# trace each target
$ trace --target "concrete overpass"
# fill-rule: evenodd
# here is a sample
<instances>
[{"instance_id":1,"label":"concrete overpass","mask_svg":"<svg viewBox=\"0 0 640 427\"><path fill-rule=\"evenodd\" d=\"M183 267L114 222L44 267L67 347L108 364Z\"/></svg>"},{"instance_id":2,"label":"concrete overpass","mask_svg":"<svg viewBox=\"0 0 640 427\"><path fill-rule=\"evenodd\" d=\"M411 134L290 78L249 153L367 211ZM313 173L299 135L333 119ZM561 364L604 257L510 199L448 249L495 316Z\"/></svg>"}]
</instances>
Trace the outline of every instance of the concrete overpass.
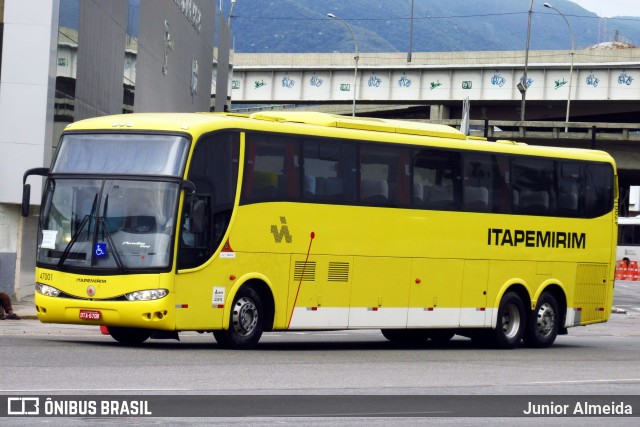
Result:
<instances>
[{"instance_id":1,"label":"concrete overpass","mask_svg":"<svg viewBox=\"0 0 640 427\"><path fill-rule=\"evenodd\" d=\"M523 51L486 52L414 53L409 63L404 53L362 53L359 59L357 85L357 102L359 106L370 103L381 104L428 105L430 109L429 118L441 120L461 116L461 100L469 96L472 106L471 117L477 119L519 120L521 95L517 88L523 73L525 55ZM571 115L573 119L599 119L609 122L614 115L620 121L634 121L640 110L640 49L615 49L611 50L577 50L573 56L574 70L570 79L571 51L530 51L527 76L528 83L526 120L564 119L571 79ZM353 100L354 64L353 54L340 53L326 54L234 54L234 73L231 79L231 101L235 107L248 104L348 104Z\"/></svg>"}]
</instances>

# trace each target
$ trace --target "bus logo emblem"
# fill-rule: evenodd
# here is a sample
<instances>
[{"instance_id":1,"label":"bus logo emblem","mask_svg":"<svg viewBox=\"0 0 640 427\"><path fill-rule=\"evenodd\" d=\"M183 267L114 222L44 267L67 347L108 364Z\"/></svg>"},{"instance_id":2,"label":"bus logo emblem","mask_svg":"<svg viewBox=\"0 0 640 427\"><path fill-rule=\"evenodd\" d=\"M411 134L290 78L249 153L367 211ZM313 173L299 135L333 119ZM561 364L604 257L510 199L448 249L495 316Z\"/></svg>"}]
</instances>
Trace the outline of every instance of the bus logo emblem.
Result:
<instances>
[{"instance_id":1,"label":"bus logo emblem","mask_svg":"<svg viewBox=\"0 0 640 427\"><path fill-rule=\"evenodd\" d=\"M93 297L95 295L96 291L95 287L91 285L92 286L87 287L87 291L86 289L87 294L89 297Z\"/></svg>"},{"instance_id":2,"label":"bus logo emblem","mask_svg":"<svg viewBox=\"0 0 640 427\"><path fill-rule=\"evenodd\" d=\"M281 227L279 231L277 225L271 225L271 232L274 237L275 243L281 243L284 236L286 243L292 243L292 237L289 232L285 217L280 217Z\"/></svg>"}]
</instances>

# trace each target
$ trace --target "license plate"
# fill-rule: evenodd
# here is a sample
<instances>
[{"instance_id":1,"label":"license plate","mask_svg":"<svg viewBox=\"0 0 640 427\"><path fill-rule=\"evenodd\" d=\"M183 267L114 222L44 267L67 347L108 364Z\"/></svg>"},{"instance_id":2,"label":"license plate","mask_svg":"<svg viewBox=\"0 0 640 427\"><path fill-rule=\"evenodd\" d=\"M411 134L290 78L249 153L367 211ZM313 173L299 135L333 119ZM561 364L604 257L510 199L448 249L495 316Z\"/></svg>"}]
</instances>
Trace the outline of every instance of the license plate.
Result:
<instances>
[{"instance_id":1,"label":"license plate","mask_svg":"<svg viewBox=\"0 0 640 427\"><path fill-rule=\"evenodd\" d=\"M80 319L87 320L100 320L101 318L101 313L100 311L88 310L80 310L79 315Z\"/></svg>"}]
</instances>

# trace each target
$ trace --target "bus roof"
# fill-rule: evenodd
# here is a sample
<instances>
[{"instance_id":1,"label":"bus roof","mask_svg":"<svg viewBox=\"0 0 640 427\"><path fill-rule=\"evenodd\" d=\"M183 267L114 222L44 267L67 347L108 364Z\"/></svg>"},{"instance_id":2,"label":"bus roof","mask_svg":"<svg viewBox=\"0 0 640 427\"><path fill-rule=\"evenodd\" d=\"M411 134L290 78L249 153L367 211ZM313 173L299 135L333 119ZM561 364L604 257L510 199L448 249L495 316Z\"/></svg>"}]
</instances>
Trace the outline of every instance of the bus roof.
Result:
<instances>
[{"instance_id":1,"label":"bus roof","mask_svg":"<svg viewBox=\"0 0 640 427\"><path fill-rule=\"evenodd\" d=\"M330 127L406 134L430 136L458 139L468 139L465 134L452 127L444 125L388 119L356 117L338 115L314 112L262 112L250 114L250 118L260 120L300 123Z\"/></svg>"},{"instance_id":2,"label":"bus roof","mask_svg":"<svg viewBox=\"0 0 640 427\"><path fill-rule=\"evenodd\" d=\"M451 138L464 140L468 137L463 133L450 126L398 120L344 116L317 112L260 112L249 115L226 113L143 113L97 117L72 123L67 126L65 130L90 130L110 128L130 128L164 130L187 130L194 126L210 124L214 121L224 117L229 118L240 118L285 123L300 123L319 126L393 133L397 133Z\"/></svg>"},{"instance_id":3,"label":"bus roof","mask_svg":"<svg viewBox=\"0 0 640 427\"><path fill-rule=\"evenodd\" d=\"M357 131L367 131L382 134L387 133L411 136L425 136L439 139L430 141L426 145L497 152L555 157L578 158L614 163L612 157L604 151L561 147L532 146L511 141L491 141L470 137L450 126L412 121L345 116L326 113L294 111L269 111L250 114L218 113L139 113L97 117L83 120L69 124L64 131L99 131L112 130L186 132L193 134L195 139L204 133L219 129L230 128L290 133L318 134L314 127L333 128L334 132L327 129L326 136L352 138L358 138ZM369 136L372 141L416 144L415 140L411 141L388 140L379 136ZM265 129L265 122L280 123L273 129ZM304 131L298 126L306 124ZM340 129L346 133L339 135Z\"/></svg>"}]
</instances>

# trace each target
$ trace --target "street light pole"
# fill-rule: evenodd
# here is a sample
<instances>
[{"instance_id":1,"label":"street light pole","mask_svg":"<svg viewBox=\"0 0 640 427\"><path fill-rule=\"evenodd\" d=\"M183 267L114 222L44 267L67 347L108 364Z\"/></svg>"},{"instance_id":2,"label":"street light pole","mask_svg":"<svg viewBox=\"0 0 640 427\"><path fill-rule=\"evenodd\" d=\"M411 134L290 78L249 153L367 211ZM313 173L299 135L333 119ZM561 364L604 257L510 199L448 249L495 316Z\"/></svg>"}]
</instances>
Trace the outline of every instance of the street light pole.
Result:
<instances>
[{"instance_id":1,"label":"street light pole","mask_svg":"<svg viewBox=\"0 0 640 427\"><path fill-rule=\"evenodd\" d=\"M233 16L233 9L235 5L236 1L237 0L231 0L231 6L230 8L228 20L229 26L231 26L231 20Z\"/></svg>"},{"instance_id":2,"label":"street light pole","mask_svg":"<svg viewBox=\"0 0 640 427\"><path fill-rule=\"evenodd\" d=\"M357 84L358 63L359 59L358 46L356 37L353 31L349 25L346 21L336 16L332 13L326 13L329 18L335 19L343 23L347 28L351 34L355 47L355 54L354 58L355 64L354 70L353 95L353 99L352 116L355 117L356 109Z\"/></svg>"},{"instance_id":3,"label":"street light pole","mask_svg":"<svg viewBox=\"0 0 640 427\"><path fill-rule=\"evenodd\" d=\"M528 81L527 73L529 48L531 28L532 11L533 5L533 0L531 0L528 15L528 23L526 43L525 54L525 61L524 68L523 81L518 87L522 95L521 110L521 122L524 122L525 118L526 94L528 87L527 81Z\"/></svg>"},{"instance_id":4,"label":"street light pole","mask_svg":"<svg viewBox=\"0 0 640 427\"><path fill-rule=\"evenodd\" d=\"M407 56L407 62L412 62L412 58L413 32L414 10L414 0L411 0L411 5L410 26L410 31L409 50Z\"/></svg>"},{"instance_id":5,"label":"street light pole","mask_svg":"<svg viewBox=\"0 0 640 427\"><path fill-rule=\"evenodd\" d=\"M544 7L552 9L562 16L566 23L569 29L571 38L571 52L570 73L569 80L568 95L566 113L566 121L565 132L568 132L568 126L570 115L571 89L572 91L572 80L574 61L575 46L574 43L574 36L571 25L564 14L552 5L548 3L544 3Z\"/></svg>"}]
</instances>

